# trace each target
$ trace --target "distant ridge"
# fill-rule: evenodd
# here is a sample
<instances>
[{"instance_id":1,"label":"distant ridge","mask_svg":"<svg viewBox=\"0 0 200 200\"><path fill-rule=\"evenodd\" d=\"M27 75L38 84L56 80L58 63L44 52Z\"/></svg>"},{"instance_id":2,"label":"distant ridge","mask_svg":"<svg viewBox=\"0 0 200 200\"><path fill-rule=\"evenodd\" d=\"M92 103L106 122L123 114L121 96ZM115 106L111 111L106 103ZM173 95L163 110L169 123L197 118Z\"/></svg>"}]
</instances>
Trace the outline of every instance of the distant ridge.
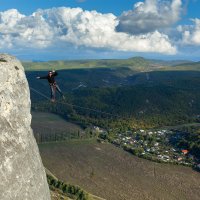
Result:
<instances>
[{"instance_id":1,"label":"distant ridge","mask_svg":"<svg viewBox=\"0 0 200 200\"><path fill-rule=\"evenodd\" d=\"M184 63L191 64L195 62L188 60L166 60L154 59L150 59L138 56L139 57L135 56L137 57L133 57L129 58L130 60L139 61L147 62L151 64L163 65L170 66L174 66L184 64L186 64Z\"/></svg>"},{"instance_id":2,"label":"distant ridge","mask_svg":"<svg viewBox=\"0 0 200 200\"><path fill-rule=\"evenodd\" d=\"M189 69L193 67L195 68L199 68L200 62L196 62L187 60L165 60L149 59L142 57L130 57L132 58L124 59L102 59L74 60L66 60L44 61L24 61L23 63L23 67L24 65L26 71L31 71L50 70L54 69L58 70L73 69L84 69L105 68L128 68L136 72L152 71L159 70L172 70L176 69L177 66L179 71L180 70L181 70L183 66L183 70L191 70Z\"/></svg>"},{"instance_id":3,"label":"distant ridge","mask_svg":"<svg viewBox=\"0 0 200 200\"><path fill-rule=\"evenodd\" d=\"M189 61L187 62L177 64L177 66L200 66L200 61L196 62L194 62L190 61L189 63Z\"/></svg>"}]
</instances>

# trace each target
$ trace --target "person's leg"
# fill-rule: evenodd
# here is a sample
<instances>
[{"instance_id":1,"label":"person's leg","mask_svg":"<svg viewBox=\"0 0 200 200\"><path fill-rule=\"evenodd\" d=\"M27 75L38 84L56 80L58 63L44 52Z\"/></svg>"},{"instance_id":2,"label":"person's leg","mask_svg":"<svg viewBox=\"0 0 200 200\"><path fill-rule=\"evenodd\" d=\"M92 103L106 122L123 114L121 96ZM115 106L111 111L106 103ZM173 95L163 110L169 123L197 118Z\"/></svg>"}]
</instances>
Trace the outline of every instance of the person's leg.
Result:
<instances>
[{"instance_id":1,"label":"person's leg","mask_svg":"<svg viewBox=\"0 0 200 200\"><path fill-rule=\"evenodd\" d=\"M56 83L56 89L60 94L61 96L62 94L63 100L65 98L64 95L58 85Z\"/></svg>"},{"instance_id":2,"label":"person's leg","mask_svg":"<svg viewBox=\"0 0 200 200\"><path fill-rule=\"evenodd\" d=\"M54 103L55 99L55 92L56 90L54 85L50 85L51 89L51 99Z\"/></svg>"}]
</instances>

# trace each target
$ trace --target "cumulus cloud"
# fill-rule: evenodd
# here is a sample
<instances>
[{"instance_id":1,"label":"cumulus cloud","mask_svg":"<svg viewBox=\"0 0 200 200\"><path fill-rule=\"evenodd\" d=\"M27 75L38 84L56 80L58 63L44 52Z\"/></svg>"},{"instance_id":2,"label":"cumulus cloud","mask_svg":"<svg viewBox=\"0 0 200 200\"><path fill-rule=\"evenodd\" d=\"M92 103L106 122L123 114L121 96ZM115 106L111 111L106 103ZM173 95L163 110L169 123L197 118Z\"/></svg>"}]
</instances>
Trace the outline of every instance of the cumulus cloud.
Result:
<instances>
[{"instance_id":1,"label":"cumulus cloud","mask_svg":"<svg viewBox=\"0 0 200 200\"><path fill-rule=\"evenodd\" d=\"M200 19L196 18L197 19L192 19L192 20L194 24L194 25L185 26L179 25L181 26L178 26L177 30L182 34L182 38L181 42L182 44L191 45L200 46Z\"/></svg>"},{"instance_id":2,"label":"cumulus cloud","mask_svg":"<svg viewBox=\"0 0 200 200\"><path fill-rule=\"evenodd\" d=\"M47 47L51 42L53 34L50 27L41 16L37 15L37 13L32 13L34 14L30 16L26 16L21 14L16 10L14 9L3 12L0 12L0 33L1 43L0 48L12 47L23 47L42 48Z\"/></svg>"},{"instance_id":3,"label":"cumulus cloud","mask_svg":"<svg viewBox=\"0 0 200 200\"><path fill-rule=\"evenodd\" d=\"M168 27L170 26L178 21L180 17L182 8L181 9L182 4L182 0L172 0L172 2L168 0L164 1L156 0L145 0L145 2L139 2L135 4L133 10L127 11L122 13L122 14L119 18L119 24L117 27L117 31L124 32L132 34L142 34L155 31L156 30L160 30L158 29Z\"/></svg>"},{"instance_id":4,"label":"cumulus cloud","mask_svg":"<svg viewBox=\"0 0 200 200\"><path fill-rule=\"evenodd\" d=\"M116 31L116 27L118 26L119 22L116 16L112 14L102 14L95 11L84 11L80 8L70 8L62 7L60 8L55 8L43 10L38 10L29 16L22 15L16 10L9 10L5 12L0 12L0 49L7 48L51 48L55 47L58 48L59 44L65 45L68 49L71 46L113 50L118 51L152 52L156 52L166 54L176 54L176 48L171 43L167 35L156 31L149 33L137 35L133 35L126 33Z\"/></svg>"}]
</instances>

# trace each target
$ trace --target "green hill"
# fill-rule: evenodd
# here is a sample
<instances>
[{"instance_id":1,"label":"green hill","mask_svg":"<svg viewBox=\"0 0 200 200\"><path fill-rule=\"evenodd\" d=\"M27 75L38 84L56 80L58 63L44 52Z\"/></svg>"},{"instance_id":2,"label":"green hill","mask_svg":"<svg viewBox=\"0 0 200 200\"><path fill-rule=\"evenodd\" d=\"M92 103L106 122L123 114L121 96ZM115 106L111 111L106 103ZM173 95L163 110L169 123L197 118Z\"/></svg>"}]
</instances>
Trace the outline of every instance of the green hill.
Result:
<instances>
[{"instance_id":1,"label":"green hill","mask_svg":"<svg viewBox=\"0 0 200 200\"><path fill-rule=\"evenodd\" d=\"M89 60L61 61L38 62L23 62L23 65L27 71L44 70L49 70L54 69L58 70L65 69L83 69L102 68L111 68L128 67L132 69L133 70L140 71L144 70L148 68L150 63L149 61L143 58L137 57L129 59L111 59L93 60Z\"/></svg>"},{"instance_id":2,"label":"green hill","mask_svg":"<svg viewBox=\"0 0 200 200\"><path fill-rule=\"evenodd\" d=\"M186 70L193 70L198 69L199 71L199 62L196 62L184 60L174 60L170 61L151 59L146 59L142 57L131 57L133 58L125 59L116 59L84 60L61 60L57 61L39 62L26 61L22 62L23 66L24 66L26 71L40 71L56 69L56 70L77 69L84 69L105 68L122 68L126 67L136 72L146 71L165 70L181 70L179 69Z\"/></svg>"},{"instance_id":3,"label":"green hill","mask_svg":"<svg viewBox=\"0 0 200 200\"><path fill-rule=\"evenodd\" d=\"M120 116L115 120L118 124L125 119L131 124L139 124L144 123L148 126L173 125L191 122L198 120L196 116L200 115L200 72L196 71L156 71L139 73L135 73L131 70L127 68L119 68L115 70L107 68L103 69L79 69L58 71L59 75L57 81L66 96L66 103L88 108L94 109ZM73 120L77 120L83 123L94 123L107 126L106 124L112 124L109 116L76 107L71 107L65 104L57 104L53 105L46 101L45 98L32 91L31 90L32 106L36 111L45 111L54 112L63 116L68 117L70 116ZM36 89L46 96L49 96L49 88L48 83L44 80L36 80L35 77L39 74L46 74L46 72L40 72L36 71L32 72L28 71L27 76L28 80L31 87ZM84 88L80 86L84 84Z\"/></svg>"},{"instance_id":4,"label":"green hill","mask_svg":"<svg viewBox=\"0 0 200 200\"><path fill-rule=\"evenodd\" d=\"M188 70L199 71L200 69L200 62L192 62L194 63L188 62L190 63L187 62L185 63L184 63L176 65L176 69L179 70Z\"/></svg>"},{"instance_id":5,"label":"green hill","mask_svg":"<svg viewBox=\"0 0 200 200\"><path fill-rule=\"evenodd\" d=\"M46 75L48 71L40 71L55 66L59 73L57 80L66 97L64 104L56 104L52 106L43 96L39 95L31 90L32 108L38 111L46 111L53 112L77 121L81 124L94 124L104 126L114 126L117 124L124 127L130 127L141 126L150 127L181 124L181 123L196 122L200 113L200 81L199 62L193 62L185 64L180 64L176 66L163 66L152 64L152 61L139 57L135 57L124 60L93 60L71 61L58 61L31 63L30 68L26 65L26 73L30 87L35 89L44 95L49 96L49 87L47 81L43 80L36 80L36 76ZM118 116L117 118L95 112L93 109L109 113L114 116ZM66 104L75 105L70 106ZM87 109L80 109L84 107ZM34 71L29 70L34 69Z\"/></svg>"}]
</instances>

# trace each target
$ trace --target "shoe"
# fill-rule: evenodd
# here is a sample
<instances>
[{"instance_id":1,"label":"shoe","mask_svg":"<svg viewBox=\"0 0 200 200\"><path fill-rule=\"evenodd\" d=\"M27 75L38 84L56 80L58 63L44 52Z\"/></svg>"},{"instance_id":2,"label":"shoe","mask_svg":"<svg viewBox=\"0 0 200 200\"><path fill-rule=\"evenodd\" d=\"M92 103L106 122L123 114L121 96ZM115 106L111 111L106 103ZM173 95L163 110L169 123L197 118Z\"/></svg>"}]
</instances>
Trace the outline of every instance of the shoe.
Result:
<instances>
[{"instance_id":1,"label":"shoe","mask_svg":"<svg viewBox=\"0 0 200 200\"><path fill-rule=\"evenodd\" d=\"M52 101L54 104L55 100L56 99L51 99L51 103Z\"/></svg>"}]
</instances>

